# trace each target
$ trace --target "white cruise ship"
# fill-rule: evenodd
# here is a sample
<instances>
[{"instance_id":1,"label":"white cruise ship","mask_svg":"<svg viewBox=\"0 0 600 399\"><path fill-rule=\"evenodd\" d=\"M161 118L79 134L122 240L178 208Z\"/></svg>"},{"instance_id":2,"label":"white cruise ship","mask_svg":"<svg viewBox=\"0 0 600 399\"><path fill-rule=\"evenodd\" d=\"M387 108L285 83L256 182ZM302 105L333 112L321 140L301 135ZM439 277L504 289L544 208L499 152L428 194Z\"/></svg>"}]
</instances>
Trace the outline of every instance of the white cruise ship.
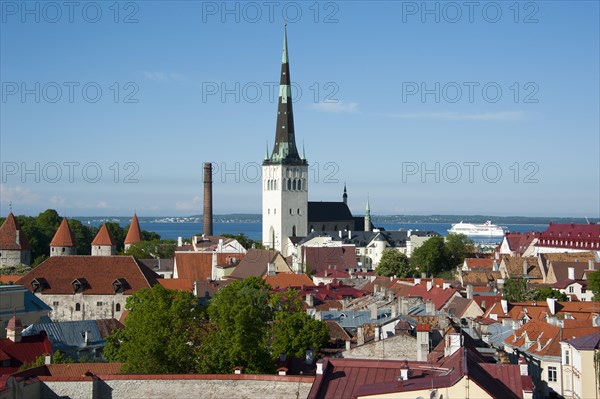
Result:
<instances>
[{"instance_id":1,"label":"white cruise ship","mask_svg":"<svg viewBox=\"0 0 600 399\"><path fill-rule=\"evenodd\" d=\"M505 227L492 224L492 222L488 220L483 224L477 224L465 223L461 222L456 224L452 224L452 228L448 230L449 233L460 234L464 234L471 237L503 237L508 229Z\"/></svg>"}]
</instances>

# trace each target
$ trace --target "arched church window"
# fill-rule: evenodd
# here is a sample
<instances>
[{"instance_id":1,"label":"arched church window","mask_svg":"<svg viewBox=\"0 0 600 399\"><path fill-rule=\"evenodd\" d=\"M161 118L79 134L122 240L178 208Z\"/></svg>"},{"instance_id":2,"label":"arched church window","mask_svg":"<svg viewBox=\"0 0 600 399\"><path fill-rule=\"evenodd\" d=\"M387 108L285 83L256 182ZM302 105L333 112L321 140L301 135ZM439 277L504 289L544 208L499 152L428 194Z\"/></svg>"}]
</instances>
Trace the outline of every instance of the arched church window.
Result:
<instances>
[{"instance_id":1,"label":"arched church window","mask_svg":"<svg viewBox=\"0 0 600 399\"><path fill-rule=\"evenodd\" d=\"M290 190L292 189L291 180L292 179L288 179L287 185L287 189Z\"/></svg>"},{"instance_id":2,"label":"arched church window","mask_svg":"<svg viewBox=\"0 0 600 399\"><path fill-rule=\"evenodd\" d=\"M289 210L290 215L293 215L293 212L291 207Z\"/></svg>"},{"instance_id":3,"label":"arched church window","mask_svg":"<svg viewBox=\"0 0 600 399\"><path fill-rule=\"evenodd\" d=\"M75 311L81 311L81 305L80 303L76 303L75 307Z\"/></svg>"},{"instance_id":4,"label":"arched church window","mask_svg":"<svg viewBox=\"0 0 600 399\"><path fill-rule=\"evenodd\" d=\"M296 235L296 228L295 224L292 228L292 237L295 237Z\"/></svg>"},{"instance_id":5,"label":"arched church window","mask_svg":"<svg viewBox=\"0 0 600 399\"><path fill-rule=\"evenodd\" d=\"M121 306L118 302L116 305L116 310L117 312L121 311Z\"/></svg>"},{"instance_id":6,"label":"arched church window","mask_svg":"<svg viewBox=\"0 0 600 399\"><path fill-rule=\"evenodd\" d=\"M292 188L293 186L293 190L296 190L297 186L297 182L295 178L293 181Z\"/></svg>"},{"instance_id":7,"label":"arched church window","mask_svg":"<svg viewBox=\"0 0 600 399\"><path fill-rule=\"evenodd\" d=\"M323 223L322 227L322 231L325 231L326 229L326 227Z\"/></svg>"},{"instance_id":8,"label":"arched church window","mask_svg":"<svg viewBox=\"0 0 600 399\"><path fill-rule=\"evenodd\" d=\"M301 214L300 209L299 207L297 210L297 214L300 215Z\"/></svg>"},{"instance_id":9,"label":"arched church window","mask_svg":"<svg viewBox=\"0 0 600 399\"><path fill-rule=\"evenodd\" d=\"M277 180L274 180L274 190L277 190Z\"/></svg>"},{"instance_id":10,"label":"arched church window","mask_svg":"<svg viewBox=\"0 0 600 399\"><path fill-rule=\"evenodd\" d=\"M298 181L298 190L301 191L302 189L302 181L300 178Z\"/></svg>"}]
</instances>

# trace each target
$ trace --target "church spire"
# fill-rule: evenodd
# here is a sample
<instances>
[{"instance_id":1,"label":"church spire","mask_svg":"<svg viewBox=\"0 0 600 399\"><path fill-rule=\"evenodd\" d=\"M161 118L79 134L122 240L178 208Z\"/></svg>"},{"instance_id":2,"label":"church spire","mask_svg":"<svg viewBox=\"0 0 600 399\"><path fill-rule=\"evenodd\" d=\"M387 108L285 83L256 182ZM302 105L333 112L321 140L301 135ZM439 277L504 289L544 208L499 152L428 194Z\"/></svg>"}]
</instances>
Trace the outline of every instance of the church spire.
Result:
<instances>
[{"instance_id":1,"label":"church spire","mask_svg":"<svg viewBox=\"0 0 600 399\"><path fill-rule=\"evenodd\" d=\"M364 231L371 231L371 222L370 205L369 196L368 196L366 205L364 221Z\"/></svg>"},{"instance_id":2,"label":"church spire","mask_svg":"<svg viewBox=\"0 0 600 399\"><path fill-rule=\"evenodd\" d=\"M347 204L347 200L348 196L347 194L346 183L344 183L343 201L344 204Z\"/></svg>"},{"instance_id":3,"label":"church spire","mask_svg":"<svg viewBox=\"0 0 600 399\"><path fill-rule=\"evenodd\" d=\"M287 42L287 23L284 24L284 35L280 84L275 142L272 154L268 162L299 164L304 164L306 161L300 158L295 141L295 135L292 104L290 71L289 64L289 58Z\"/></svg>"}]
</instances>

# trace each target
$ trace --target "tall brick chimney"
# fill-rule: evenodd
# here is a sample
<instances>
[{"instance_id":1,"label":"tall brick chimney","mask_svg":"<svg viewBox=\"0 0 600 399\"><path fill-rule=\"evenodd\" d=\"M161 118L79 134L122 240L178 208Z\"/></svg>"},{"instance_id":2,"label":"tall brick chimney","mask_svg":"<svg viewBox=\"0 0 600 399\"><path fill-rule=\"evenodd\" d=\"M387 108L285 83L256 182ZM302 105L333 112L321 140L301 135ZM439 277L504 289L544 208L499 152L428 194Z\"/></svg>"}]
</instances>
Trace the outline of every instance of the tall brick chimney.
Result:
<instances>
[{"instance_id":1,"label":"tall brick chimney","mask_svg":"<svg viewBox=\"0 0 600 399\"><path fill-rule=\"evenodd\" d=\"M213 221L212 198L212 165L209 161L204 164L204 196L203 219L203 234L206 236L213 236Z\"/></svg>"}]
</instances>

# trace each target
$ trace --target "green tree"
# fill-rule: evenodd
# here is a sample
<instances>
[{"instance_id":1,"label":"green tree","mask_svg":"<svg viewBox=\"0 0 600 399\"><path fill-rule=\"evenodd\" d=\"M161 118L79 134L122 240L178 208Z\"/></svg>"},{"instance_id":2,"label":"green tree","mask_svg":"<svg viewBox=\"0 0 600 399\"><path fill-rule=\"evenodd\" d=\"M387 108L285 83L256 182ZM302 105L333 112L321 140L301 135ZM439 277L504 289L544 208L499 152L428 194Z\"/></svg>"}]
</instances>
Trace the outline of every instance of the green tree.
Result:
<instances>
[{"instance_id":1,"label":"green tree","mask_svg":"<svg viewBox=\"0 0 600 399\"><path fill-rule=\"evenodd\" d=\"M25 370L31 368L41 366L45 364L45 355L41 355L37 357L36 358L36 359L30 362L26 362L22 364L19 368L19 371Z\"/></svg>"},{"instance_id":2,"label":"green tree","mask_svg":"<svg viewBox=\"0 0 600 399\"><path fill-rule=\"evenodd\" d=\"M104 353L108 361L124 362L123 371L138 373L187 373L194 372L204 334L205 310L191 293L182 291L168 290L157 284L151 289L142 289L127 298L126 307L130 312L125 321L125 328L117 330L108 338Z\"/></svg>"},{"instance_id":3,"label":"green tree","mask_svg":"<svg viewBox=\"0 0 600 399\"><path fill-rule=\"evenodd\" d=\"M236 235L232 234L221 234L222 237L232 238L237 240L245 249L250 249L254 247L254 248L259 249L264 249L261 242L260 241L256 241L248 237L243 233L240 233Z\"/></svg>"},{"instance_id":4,"label":"green tree","mask_svg":"<svg viewBox=\"0 0 600 399\"><path fill-rule=\"evenodd\" d=\"M126 231L118 223L114 222L106 222L105 224L108 230L111 234L116 243L116 252L121 253L124 248L124 243L126 236Z\"/></svg>"},{"instance_id":5,"label":"green tree","mask_svg":"<svg viewBox=\"0 0 600 399\"><path fill-rule=\"evenodd\" d=\"M465 258L474 253L474 242L464 234L449 234L446 238L445 243L447 250L448 260L450 267L455 267L458 265L463 263Z\"/></svg>"},{"instance_id":6,"label":"green tree","mask_svg":"<svg viewBox=\"0 0 600 399\"><path fill-rule=\"evenodd\" d=\"M540 301L546 300L548 298L554 298L560 301L568 301L568 298L566 294L557 290L553 289L550 287L545 287L533 291L531 295L533 300Z\"/></svg>"},{"instance_id":7,"label":"green tree","mask_svg":"<svg viewBox=\"0 0 600 399\"><path fill-rule=\"evenodd\" d=\"M600 270L598 270L588 275L588 289L592 290L593 294L594 292L594 298L593 296L594 301L600 301Z\"/></svg>"},{"instance_id":8,"label":"green tree","mask_svg":"<svg viewBox=\"0 0 600 399\"><path fill-rule=\"evenodd\" d=\"M89 226L82 224L79 220L75 219L69 219L68 223L75 238L76 242L77 254L80 255L91 255L91 243L98 232L97 228Z\"/></svg>"},{"instance_id":9,"label":"green tree","mask_svg":"<svg viewBox=\"0 0 600 399\"><path fill-rule=\"evenodd\" d=\"M55 364L66 364L73 363L73 359L60 350L58 350L53 353L52 358L52 363Z\"/></svg>"},{"instance_id":10,"label":"green tree","mask_svg":"<svg viewBox=\"0 0 600 399\"><path fill-rule=\"evenodd\" d=\"M138 259L149 259L158 257L162 259L169 259L173 258L176 245L176 241L172 240L151 240L149 241L141 241L135 244L132 244L127 250L123 252L126 255L132 256Z\"/></svg>"},{"instance_id":11,"label":"green tree","mask_svg":"<svg viewBox=\"0 0 600 399\"><path fill-rule=\"evenodd\" d=\"M507 278L504 282L502 289L502 294L503 298L510 302L522 302L531 299L532 293L528 291L527 283L527 279L517 278Z\"/></svg>"},{"instance_id":12,"label":"green tree","mask_svg":"<svg viewBox=\"0 0 600 399\"><path fill-rule=\"evenodd\" d=\"M444 238L440 236L434 236L425 241L419 248L415 249L411 257L411 266L419 272L426 272L428 276L432 276L451 268L448 262L448 256L447 249L444 242Z\"/></svg>"},{"instance_id":13,"label":"green tree","mask_svg":"<svg viewBox=\"0 0 600 399\"><path fill-rule=\"evenodd\" d=\"M260 277L250 277L244 280L232 282L216 293L209 306L208 311L211 327L202 350L203 354L199 362L199 371L205 373L230 373L237 366L241 366L249 373L269 373L274 371L274 367L268 347L269 329L269 323L273 317L273 309L269 306L271 293L268 285Z\"/></svg>"},{"instance_id":14,"label":"green tree","mask_svg":"<svg viewBox=\"0 0 600 399\"><path fill-rule=\"evenodd\" d=\"M376 269L376 273L381 276L395 276L402 278L412 277L416 274L416 270L412 267L408 258L406 255L394 249L386 249L383 253L378 265Z\"/></svg>"},{"instance_id":15,"label":"green tree","mask_svg":"<svg viewBox=\"0 0 600 399\"><path fill-rule=\"evenodd\" d=\"M327 326L324 322L313 319L304 312L278 312L273 325L273 337L271 346L272 354L275 356L279 354L285 354L289 356L304 357L305 351L312 348L316 356L329 340L329 330Z\"/></svg>"}]
</instances>

